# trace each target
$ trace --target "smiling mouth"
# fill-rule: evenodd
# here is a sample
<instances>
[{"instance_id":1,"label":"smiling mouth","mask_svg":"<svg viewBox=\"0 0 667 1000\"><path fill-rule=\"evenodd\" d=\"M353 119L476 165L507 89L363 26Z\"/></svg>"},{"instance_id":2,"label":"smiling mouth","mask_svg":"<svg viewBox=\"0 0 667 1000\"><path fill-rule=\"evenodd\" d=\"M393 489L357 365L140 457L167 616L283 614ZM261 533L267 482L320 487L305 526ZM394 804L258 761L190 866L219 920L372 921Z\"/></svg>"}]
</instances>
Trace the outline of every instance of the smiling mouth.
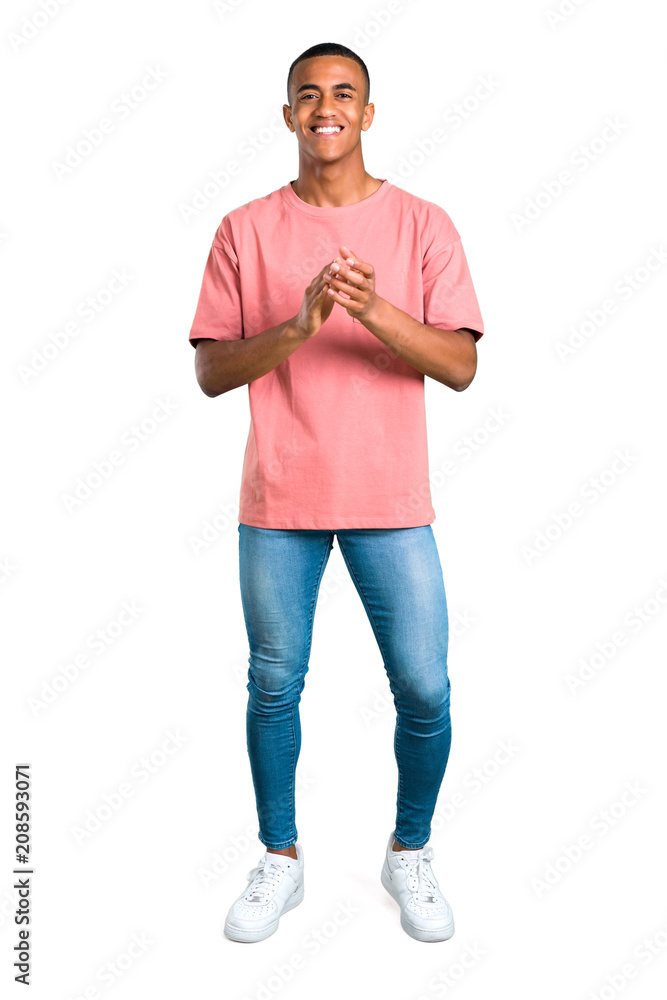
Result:
<instances>
[{"instance_id":1,"label":"smiling mouth","mask_svg":"<svg viewBox=\"0 0 667 1000\"><path fill-rule=\"evenodd\" d=\"M318 136L322 136L329 137L339 135L344 130L343 126L324 127L326 131L322 131L322 126L311 126L310 129L312 133Z\"/></svg>"}]
</instances>

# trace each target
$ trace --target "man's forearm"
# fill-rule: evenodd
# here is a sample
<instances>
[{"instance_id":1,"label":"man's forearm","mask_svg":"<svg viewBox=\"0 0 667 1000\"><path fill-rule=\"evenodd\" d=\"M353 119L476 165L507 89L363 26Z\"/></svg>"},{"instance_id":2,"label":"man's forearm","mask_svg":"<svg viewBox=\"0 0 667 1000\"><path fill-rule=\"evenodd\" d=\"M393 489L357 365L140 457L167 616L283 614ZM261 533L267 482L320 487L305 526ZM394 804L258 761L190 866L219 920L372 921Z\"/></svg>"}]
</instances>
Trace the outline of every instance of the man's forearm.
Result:
<instances>
[{"instance_id":1,"label":"man's forearm","mask_svg":"<svg viewBox=\"0 0 667 1000\"><path fill-rule=\"evenodd\" d=\"M206 395L214 397L255 380L271 371L303 343L305 338L300 334L295 324L296 319L292 318L276 326L246 339L227 341L202 340L197 344L196 375L199 384Z\"/></svg>"},{"instance_id":2,"label":"man's forearm","mask_svg":"<svg viewBox=\"0 0 667 1000\"><path fill-rule=\"evenodd\" d=\"M374 308L359 320L366 328L415 369L457 391L464 389L469 385L475 375L477 359L475 339L469 330L441 330L421 323L386 300L376 295Z\"/></svg>"}]
</instances>

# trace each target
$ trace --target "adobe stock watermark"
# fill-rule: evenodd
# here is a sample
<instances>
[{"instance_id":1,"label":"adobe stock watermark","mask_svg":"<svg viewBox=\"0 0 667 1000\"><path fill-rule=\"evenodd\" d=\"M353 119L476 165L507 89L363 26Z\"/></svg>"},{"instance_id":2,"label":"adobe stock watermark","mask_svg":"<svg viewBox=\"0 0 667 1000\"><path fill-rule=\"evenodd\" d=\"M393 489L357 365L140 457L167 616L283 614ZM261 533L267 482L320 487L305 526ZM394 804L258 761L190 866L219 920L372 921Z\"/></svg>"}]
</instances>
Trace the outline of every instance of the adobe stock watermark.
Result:
<instances>
[{"instance_id":1,"label":"adobe stock watermark","mask_svg":"<svg viewBox=\"0 0 667 1000\"><path fill-rule=\"evenodd\" d=\"M545 11L547 22L552 29L558 27L571 17L588 0L561 0L556 6Z\"/></svg>"},{"instance_id":2,"label":"adobe stock watermark","mask_svg":"<svg viewBox=\"0 0 667 1000\"><path fill-rule=\"evenodd\" d=\"M238 658L227 668L232 671L240 687L247 689L247 685L249 681L248 673L249 665L249 658L244 660Z\"/></svg>"},{"instance_id":3,"label":"adobe stock watermark","mask_svg":"<svg viewBox=\"0 0 667 1000\"><path fill-rule=\"evenodd\" d=\"M441 124L437 125L425 136L414 141L410 149L400 154L395 172L386 172L387 179L392 183L397 184L411 176L431 158L455 133L459 131L500 88L501 84L490 73L479 77L475 87L462 98L443 112L440 117Z\"/></svg>"},{"instance_id":4,"label":"adobe stock watermark","mask_svg":"<svg viewBox=\"0 0 667 1000\"><path fill-rule=\"evenodd\" d=\"M61 159L51 160L51 168L58 182L69 176L105 143L109 135L115 132L119 124L127 120L167 78L168 74L158 67L147 67L140 81L119 95L112 101L108 113L93 125L83 129L79 138L67 145Z\"/></svg>"},{"instance_id":5,"label":"adobe stock watermark","mask_svg":"<svg viewBox=\"0 0 667 1000\"><path fill-rule=\"evenodd\" d=\"M625 962L615 972L604 975L604 983L589 991L585 1000L613 1000L621 994L630 983L638 979L642 972L653 963L655 959L664 955L667 950L667 923L663 923L638 942Z\"/></svg>"},{"instance_id":6,"label":"adobe stock watermark","mask_svg":"<svg viewBox=\"0 0 667 1000\"><path fill-rule=\"evenodd\" d=\"M372 358L365 358L361 374L352 374L349 380L350 391L357 397L374 383L380 377L393 367L397 359L401 359L394 349L386 346L378 349Z\"/></svg>"},{"instance_id":7,"label":"adobe stock watermark","mask_svg":"<svg viewBox=\"0 0 667 1000\"><path fill-rule=\"evenodd\" d=\"M504 404L497 404L487 408L485 417L471 430L462 435L454 444L451 449L451 454L458 460L458 464L451 459L441 465L441 469L448 475L454 475L460 467L469 463L495 436L511 420L511 415Z\"/></svg>"},{"instance_id":8,"label":"adobe stock watermark","mask_svg":"<svg viewBox=\"0 0 667 1000\"><path fill-rule=\"evenodd\" d=\"M289 254L282 263L279 282L269 296L257 297L244 308L244 322L247 336L262 332L275 323L276 307L280 307L285 321L296 316L307 287L324 267L332 262L339 252L339 248L332 237L320 232L309 246L309 253L305 256L299 257ZM323 326L335 319L343 307L338 303L334 303L332 313Z\"/></svg>"},{"instance_id":9,"label":"adobe stock watermark","mask_svg":"<svg viewBox=\"0 0 667 1000\"><path fill-rule=\"evenodd\" d=\"M439 831L452 821L469 803L504 771L509 763L520 753L522 748L511 738L499 740L495 749L480 763L466 772L460 782L458 789L441 802L439 798L435 808L432 824L432 830Z\"/></svg>"},{"instance_id":10,"label":"adobe stock watermark","mask_svg":"<svg viewBox=\"0 0 667 1000\"><path fill-rule=\"evenodd\" d=\"M567 672L564 676L564 681L570 694L576 695L606 668L620 650L627 646L630 639L641 632L662 613L667 605L667 578L663 576L658 582L657 589L640 604L635 604L623 615L622 622L623 628L617 628L607 637L597 641L593 653L589 652L585 657L579 657L576 670Z\"/></svg>"},{"instance_id":11,"label":"adobe stock watermark","mask_svg":"<svg viewBox=\"0 0 667 1000\"><path fill-rule=\"evenodd\" d=\"M254 485L254 503L262 505L266 500L265 491L268 487L270 493L275 483L279 484L282 479L290 477L291 473L290 466L294 466L298 472L301 461L299 457L310 450L311 442L304 437L285 437L275 447L274 453L269 462L265 464L262 476Z\"/></svg>"},{"instance_id":12,"label":"adobe stock watermark","mask_svg":"<svg viewBox=\"0 0 667 1000\"><path fill-rule=\"evenodd\" d=\"M370 727L375 721L384 716L387 712L395 709L393 697L390 690L376 690L371 699L363 705L359 706L360 717L366 728ZM448 614L448 652L455 648L462 637L477 623L477 619L468 610L460 611L456 610Z\"/></svg>"},{"instance_id":13,"label":"adobe stock watermark","mask_svg":"<svg viewBox=\"0 0 667 1000\"><path fill-rule=\"evenodd\" d=\"M384 6L379 8L374 7L368 20L355 26L352 33L352 41L348 43L350 48L359 50L363 49L376 40L383 31L394 23L396 15L402 14L416 0L389 0Z\"/></svg>"},{"instance_id":14,"label":"adobe stock watermark","mask_svg":"<svg viewBox=\"0 0 667 1000\"><path fill-rule=\"evenodd\" d=\"M327 264L332 262L339 252L339 247L334 244L334 240L320 232L309 246L309 254L302 257L288 256L283 262L280 274L280 281L267 297L254 299L244 311L244 320L251 336L254 332L264 332L270 317L274 317L276 306L281 306L285 320L297 313L302 298L308 285ZM323 326L331 320L342 307L339 303L334 303L332 313Z\"/></svg>"},{"instance_id":15,"label":"adobe stock watermark","mask_svg":"<svg viewBox=\"0 0 667 1000\"><path fill-rule=\"evenodd\" d=\"M645 798L648 792L641 781L635 780L625 783L622 790L607 807L599 810L589 819L586 831L580 834L574 842L561 845L559 854L545 865L540 875L531 878L530 884L537 897L541 898L550 891L593 849L636 807L637 803Z\"/></svg>"},{"instance_id":16,"label":"adobe stock watermark","mask_svg":"<svg viewBox=\"0 0 667 1000\"><path fill-rule=\"evenodd\" d=\"M317 599L317 608L319 609L327 606L332 598L348 588L352 582L349 572L345 565L333 565L329 562L324 573L321 578Z\"/></svg>"},{"instance_id":17,"label":"adobe stock watermark","mask_svg":"<svg viewBox=\"0 0 667 1000\"><path fill-rule=\"evenodd\" d=\"M429 978L427 985L428 993L421 993L415 1000L433 1000L433 996L442 997L449 996L452 990L463 980L468 977L471 970L475 968L487 953L487 948L476 941L471 944L466 944L458 954L456 959L434 975Z\"/></svg>"},{"instance_id":18,"label":"adobe stock watermark","mask_svg":"<svg viewBox=\"0 0 667 1000\"><path fill-rule=\"evenodd\" d=\"M22 18L19 26L13 31L8 32L7 37L10 46L15 53L20 51L43 31L61 11L62 7L68 5L69 0L40 0L30 15L26 15Z\"/></svg>"},{"instance_id":19,"label":"adobe stock watermark","mask_svg":"<svg viewBox=\"0 0 667 1000\"><path fill-rule=\"evenodd\" d=\"M105 456L95 461L91 469L77 477L70 491L61 493L61 500L67 513L71 514L77 510L103 486L127 460L147 443L180 406L167 399L158 398L147 415L121 433L118 445Z\"/></svg>"},{"instance_id":20,"label":"adobe stock watermark","mask_svg":"<svg viewBox=\"0 0 667 1000\"><path fill-rule=\"evenodd\" d=\"M187 200L183 200L178 203L177 209L181 219L186 224L197 218L217 199L229 188L234 178L239 177L243 171L274 143L278 135L289 132L283 116L282 104L269 110L267 122L237 144L234 155L216 167L208 171L205 178L192 190Z\"/></svg>"},{"instance_id":21,"label":"adobe stock watermark","mask_svg":"<svg viewBox=\"0 0 667 1000\"><path fill-rule=\"evenodd\" d=\"M83 649L70 658L67 662L61 664L49 678L42 681L38 691L27 698L27 705L35 718L62 697L92 664L97 659L118 642L144 613L144 609L133 600L125 600L120 605L120 609L112 619L88 633L83 642Z\"/></svg>"},{"instance_id":22,"label":"adobe stock watermark","mask_svg":"<svg viewBox=\"0 0 667 1000\"><path fill-rule=\"evenodd\" d=\"M146 931L138 933L132 933L125 947L110 959L99 965L94 973L94 981L73 993L69 994L66 1000L99 1000L103 995L102 990L107 990L115 985L124 978L155 942L149 936Z\"/></svg>"},{"instance_id":23,"label":"adobe stock watermark","mask_svg":"<svg viewBox=\"0 0 667 1000\"><path fill-rule=\"evenodd\" d=\"M281 306L286 321L298 312L300 304L307 287L325 266L330 263L338 256L339 248L332 237L320 232L310 245L308 256L297 258L291 256L284 261L280 273L280 281L267 297L254 299L244 310L243 317L250 336L255 332L260 333L266 329L269 322L276 323L274 318L276 306ZM322 326L332 321L343 307L335 301L331 315Z\"/></svg>"},{"instance_id":24,"label":"adobe stock watermark","mask_svg":"<svg viewBox=\"0 0 667 1000\"><path fill-rule=\"evenodd\" d=\"M545 555L593 506L615 486L638 461L638 456L634 455L626 448L617 448L611 461L601 472L588 478L579 488L578 494L586 503L575 500L570 501L565 509L551 515L548 522L534 533L530 543L522 545L520 550L527 566L531 566Z\"/></svg>"},{"instance_id":25,"label":"adobe stock watermark","mask_svg":"<svg viewBox=\"0 0 667 1000\"><path fill-rule=\"evenodd\" d=\"M410 512L421 508L424 501L428 499L432 486L434 493L442 488L447 481L457 475L475 456L479 454L509 421L511 416L503 403L487 408L487 415L474 428L456 441L451 450L453 457L443 460L438 467L429 472L429 478L417 489L411 489L410 496L396 504L395 509L396 516L404 516Z\"/></svg>"},{"instance_id":26,"label":"adobe stock watermark","mask_svg":"<svg viewBox=\"0 0 667 1000\"><path fill-rule=\"evenodd\" d=\"M15 919L17 903L17 894L14 886L10 889L6 889L0 899L0 931L7 925L15 926Z\"/></svg>"},{"instance_id":27,"label":"adobe stock watermark","mask_svg":"<svg viewBox=\"0 0 667 1000\"><path fill-rule=\"evenodd\" d=\"M75 842L79 847L86 843L118 814L129 800L135 796L137 791L148 783L189 741L190 737L182 734L179 730L174 731L169 730L159 746L133 763L129 770L129 779L121 782L112 791L103 793L101 800L94 807L87 810L81 822L70 827L70 832Z\"/></svg>"},{"instance_id":28,"label":"adobe stock watermark","mask_svg":"<svg viewBox=\"0 0 667 1000\"><path fill-rule=\"evenodd\" d=\"M598 161L628 128L628 124L620 120L619 116L611 117L607 116L599 133L577 147L570 154L567 161L569 165L560 169L556 176L542 182L539 191L525 202L523 210L512 213L510 218L516 233L520 235L537 221L592 165Z\"/></svg>"},{"instance_id":29,"label":"adobe stock watermark","mask_svg":"<svg viewBox=\"0 0 667 1000\"><path fill-rule=\"evenodd\" d=\"M379 348L373 356L364 360L360 375L356 373L349 378L349 385L356 398L389 370L396 371L396 360L401 364L405 362L405 352L404 347L409 347L411 339L403 330L392 347L385 345ZM442 307L445 300L450 297L441 285L438 293L434 293L431 299L431 312ZM430 324L423 323L433 329L445 329L444 326L434 327ZM399 374L403 371L399 366ZM360 321L353 319L355 323Z\"/></svg>"},{"instance_id":30,"label":"adobe stock watermark","mask_svg":"<svg viewBox=\"0 0 667 1000\"><path fill-rule=\"evenodd\" d=\"M19 365L17 371L24 385L28 384L55 361L83 331L79 319L83 321L83 326L88 326L106 311L109 307L134 279L134 275L128 273L127 268L113 269L110 276L104 284L93 293L81 299L74 308L74 313L77 318L71 320L58 329L48 334L47 339L41 346L32 348L30 359Z\"/></svg>"},{"instance_id":31,"label":"adobe stock watermark","mask_svg":"<svg viewBox=\"0 0 667 1000\"><path fill-rule=\"evenodd\" d=\"M447 266L452 258L455 246L460 245L460 237L456 237L443 247L438 247L434 252L442 258L442 254L449 251L448 257L444 272L438 275L437 281L432 284L427 298L424 303L424 312L421 319L415 318L424 325L443 330L447 329L456 330L461 329L460 321L461 317L456 318L458 310L457 303L462 294L461 285L451 277ZM393 367L396 360L404 361L405 347L410 347L411 337L402 330L391 348L386 345L380 346L374 356L365 360L361 374L354 374L350 380L350 386L357 397L389 369ZM405 278L410 281L409 273L405 272Z\"/></svg>"},{"instance_id":32,"label":"adobe stock watermark","mask_svg":"<svg viewBox=\"0 0 667 1000\"><path fill-rule=\"evenodd\" d=\"M219 850L214 851L209 861L204 865L200 865L197 869L197 876L202 887L207 891L225 875L236 864L244 857L250 853L256 851L263 852L263 844L258 839L258 825L256 821L246 826L241 835L230 835ZM316 783L315 779L306 774L303 768L297 768L295 776L295 800L300 800Z\"/></svg>"},{"instance_id":33,"label":"adobe stock watermark","mask_svg":"<svg viewBox=\"0 0 667 1000\"><path fill-rule=\"evenodd\" d=\"M235 12L240 7L246 3L246 0L213 0L212 5L213 9L219 18L223 18L227 14Z\"/></svg>"},{"instance_id":34,"label":"adobe stock watermark","mask_svg":"<svg viewBox=\"0 0 667 1000\"><path fill-rule=\"evenodd\" d=\"M300 947L282 962L273 963L269 971L256 980L251 993L245 993L240 1000L270 1000L273 996L282 992L287 985L293 981L296 973L306 968L310 960L320 954L360 912L359 906L349 898L345 900L337 899L333 912L318 926L313 927L300 939Z\"/></svg>"},{"instance_id":35,"label":"adobe stock watermark","mask_svg":"<svg viewBox=\"0 0 667 1000\"><path fill-rule=\"evenodd\" d=\"M202 522L197 532L188 535L187 541L192 553L196 556L207 550L225 534L230 527L238 528L239 505L235 500L219 504L215 512Z\"/></svg>"},{"instance_id":36,"label":"adobe stock watermark","mask_svg":"<svg viewBox=\"0 0 667 1000\"><path fill-rule=\"evenodd\" d=\"M606 324L610 317L616 315L623 304L631 300L653 277L667 261L667 251L662 246L656 247L652 246L643 261L631 271L626 271L612 286L613 295L609 296L585 312L585 319L569 326L567 339L555 341L556 353L562 362L567 362L585 346Z\"/></svg>"},{"instance_id":37,"label":"adobe stock watermark","mask_svg":"<svg viewBox=\"0 0 667 1000\"><path fill-rule=\"evenodd\" d=\"M8 581L10 579L16 575L17 570L17 566L11 561L11 557L5 556L0 559L0 586L5 585Z\"/></svg>"}]
</instances>

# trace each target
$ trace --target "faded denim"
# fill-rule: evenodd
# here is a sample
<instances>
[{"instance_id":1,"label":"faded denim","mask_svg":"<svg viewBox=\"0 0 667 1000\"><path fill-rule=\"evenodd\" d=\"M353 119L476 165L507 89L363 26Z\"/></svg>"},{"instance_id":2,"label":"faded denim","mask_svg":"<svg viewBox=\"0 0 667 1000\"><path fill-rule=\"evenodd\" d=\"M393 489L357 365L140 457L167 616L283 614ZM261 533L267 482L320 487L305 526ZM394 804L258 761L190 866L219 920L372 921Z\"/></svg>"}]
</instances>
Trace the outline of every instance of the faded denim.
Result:
<instances>
[{"instance_id":1,"label":"faded denim","mask_svg":"<svg viewBox=\"0 0 667 1000\"><path fill-rule=\"evenodd\" d=\"M247 689L246 734L259 823L259 839L266 847L278 850L292 846L298 839L295 812L295 772L301 744L299 705L309 664L315 610L320 585L336 536L344 560L364 606L381 652L396 710L394 748L398 777L394 838L403 848L420 849L429 841L432 819L451 746L450 687L447 664L448 616L443 576L436 541L430 524L411 528L318 530L266 529L240 523L238 527L241 597L250 650Z\"/></svg>"}]
</instances>

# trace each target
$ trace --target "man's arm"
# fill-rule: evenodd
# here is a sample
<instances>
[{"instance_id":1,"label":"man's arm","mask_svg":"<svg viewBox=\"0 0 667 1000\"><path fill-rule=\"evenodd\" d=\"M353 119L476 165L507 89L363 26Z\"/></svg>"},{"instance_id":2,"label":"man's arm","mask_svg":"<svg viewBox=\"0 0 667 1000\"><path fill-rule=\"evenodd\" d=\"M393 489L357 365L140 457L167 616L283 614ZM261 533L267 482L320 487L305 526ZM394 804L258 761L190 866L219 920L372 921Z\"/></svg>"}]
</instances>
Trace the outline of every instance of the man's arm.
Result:
<instances>
[{"instance_id":1,"label":"man's arm","mask_svg":"<svg viewBox=\"0 0 667 1000\"><path fill-rule=\"evenodd\" d=\"M195 369L198 385L207 396L214 397L260 378L272 370L299 347L306 338L296 324L296 318L291 319L247 339L229 340L199 339L196 346Z\"/></svg>"},{"instance_id":2,"label":"man's arm","mask_svg":"<svg viewBox=\"0 0 667 1000\"><path fill-rule=\"evenodd\" d=\"M383 298L375 295L373 308L359 320L366 328L415 369L457 391L461 391L468 387L475 376L477 364L476 340L472 331L466 328L454 330L444 330L421 323Z\"/></svg>"}]
</instances>

